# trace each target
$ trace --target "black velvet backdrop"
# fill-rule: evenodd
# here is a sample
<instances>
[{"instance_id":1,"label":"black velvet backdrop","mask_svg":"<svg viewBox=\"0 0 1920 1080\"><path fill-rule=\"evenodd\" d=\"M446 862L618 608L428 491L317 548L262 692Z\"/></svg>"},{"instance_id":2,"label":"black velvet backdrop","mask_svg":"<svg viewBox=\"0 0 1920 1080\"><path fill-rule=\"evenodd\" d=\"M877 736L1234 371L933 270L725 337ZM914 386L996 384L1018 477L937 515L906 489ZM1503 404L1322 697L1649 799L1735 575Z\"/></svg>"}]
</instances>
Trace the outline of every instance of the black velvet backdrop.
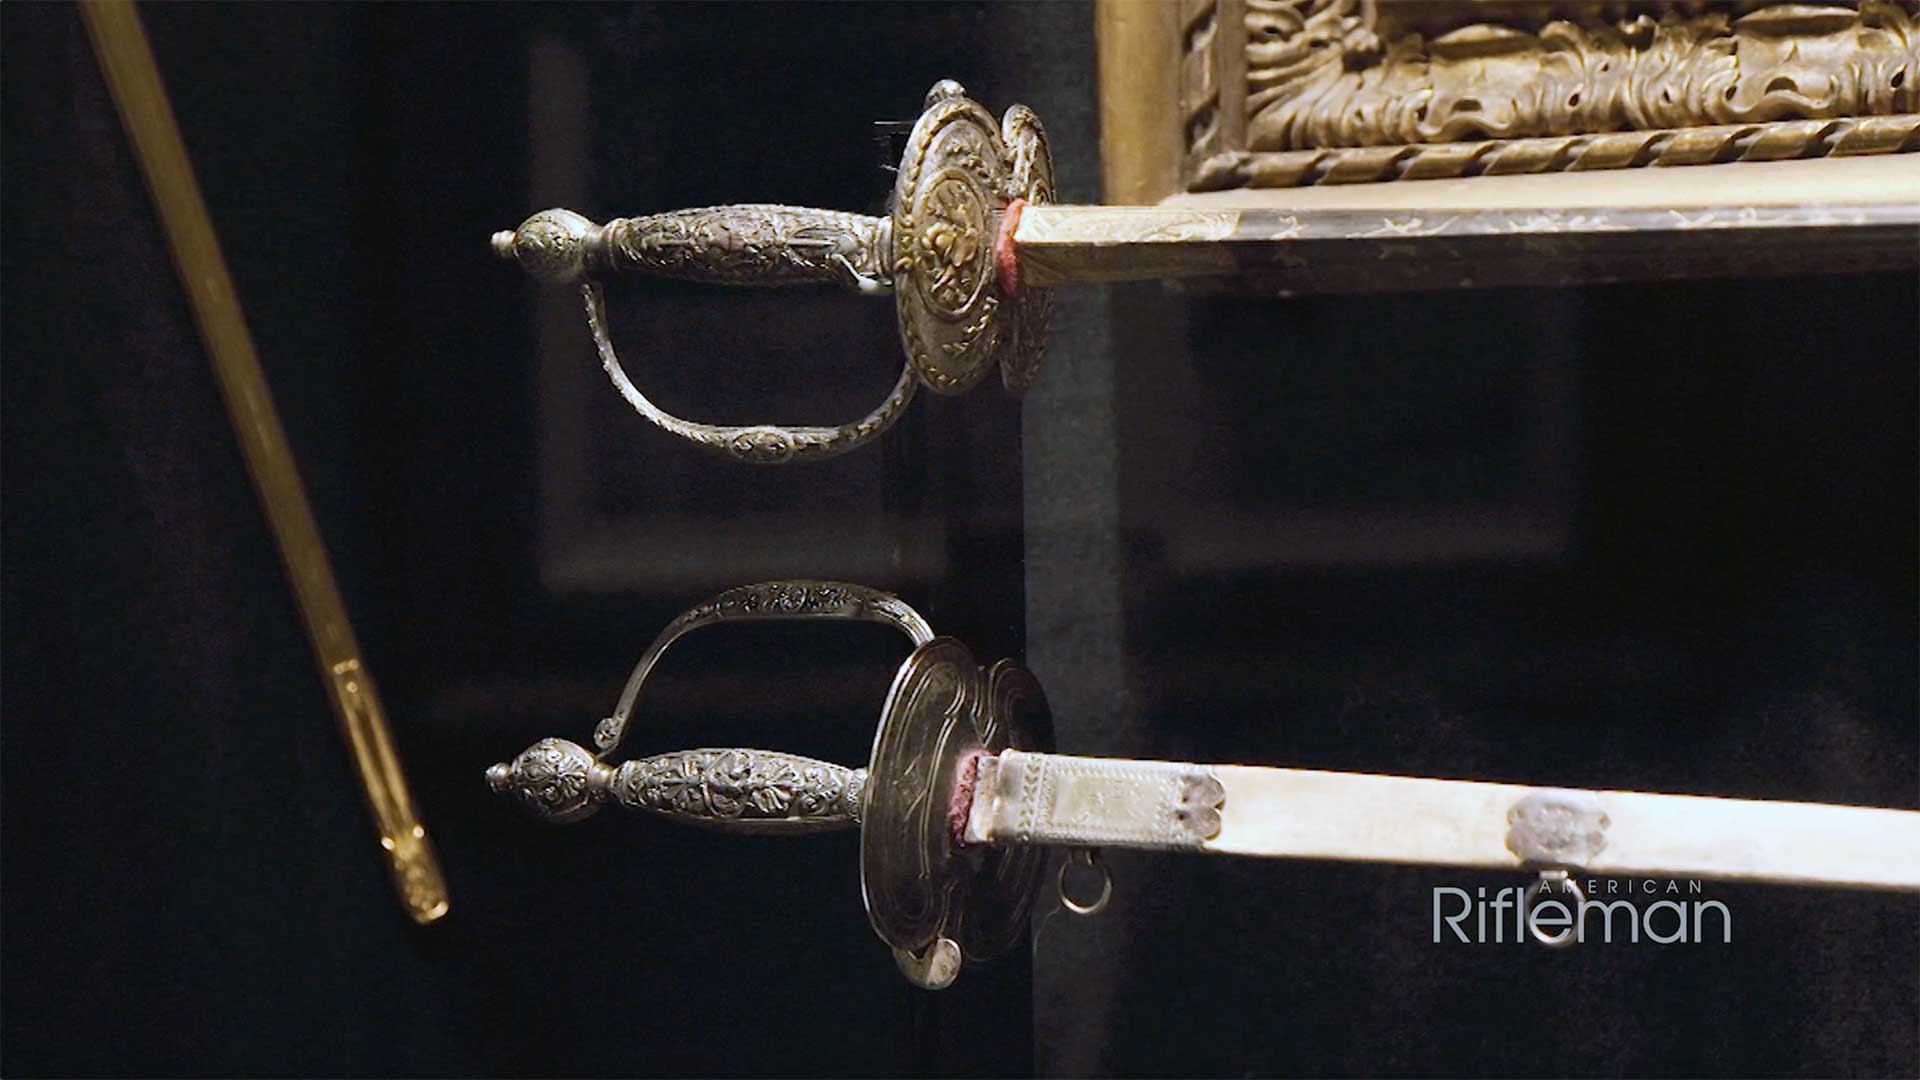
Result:
<instances>
[{"instance_id":1,"label":"black velvet backdrop","mask_svg":"<svg viewBox=\"0 0 1920 1080\"><path fill-rule=\"evenodd\" d=\"M455 893L448 923L418 932L399 915L175 275L74 11L53 4L0 10L5 162L0 627L0 1070L9 1075L950 1074L1920 1075L1920 903L1913 896L1713 886L1737 915L1737 948L1440 949L1426 942L1426 892L1435 882L1505 887L1508 875L1115 855L1118 899L1103 921L1045 920L1032 971L1014 957L936 997L903 986L861 916L852 838L726 841L631 821L541 829L489 800L479 770L543 735L583 736L663 620L734 577L700 537L644 533L645 586L554 587L542 380L529 327L537 294L483 250L529 206L527 45L543 33L582 50L594 92L592 213L771 199L870 210L885 187L864 124L912 116L932 79L955 75L993 109L1024 100L1049 121L1069 198L1097 198L1091 13L1085 5L592 6L149 6L147 23L337 569ZM1917 297L1912 273L1815 279L1287 301L1191 300L1149 284L1066 294L1045 381L1020 415L998 391L919 400L902 426L858 459L765 476L698 461L618 409L576 341L591 393L587 506L628 528L690 508L769 524L796 506L829 505L899 549L935 552L860 571L855 540L772 556L779 573L879 576L984 655L1028 654L1055 699L1062 749L1916 806ZM652 697L643 750L740 742L859 761L899 645L882 632L773 629L688 639ZM684 361L662 384L715 408L802 393L831 414L859 410L898 356L886 305L666 289L615 294L621 331ZM1389 561L1299 552L1289 514L1536 497L1563 530L1549 551L1434 557L1431 536ZM703 335L785 361L740 374L702 353Z\"/></svg>"}]
</instances>

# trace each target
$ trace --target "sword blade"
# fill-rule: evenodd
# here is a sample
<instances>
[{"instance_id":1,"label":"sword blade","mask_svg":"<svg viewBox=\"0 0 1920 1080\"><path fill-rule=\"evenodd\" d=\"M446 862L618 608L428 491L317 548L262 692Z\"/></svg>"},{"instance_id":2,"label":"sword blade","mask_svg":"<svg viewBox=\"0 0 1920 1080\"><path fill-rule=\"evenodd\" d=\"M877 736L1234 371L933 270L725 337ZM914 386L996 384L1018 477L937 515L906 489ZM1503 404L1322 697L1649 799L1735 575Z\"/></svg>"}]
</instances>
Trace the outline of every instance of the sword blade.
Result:
<instances>
[{"instance_id":1,"label":"sword blade","mask_svg":"<svg viewBox=\"0 0 1920 1080\"><path fill-rule=\"evenodd\" d=\"M980 761L965 833L968 843L1125 847L1224 854L1515 869L1564 868L1590 872L1920 890L1920 812L1856 806L1563 788L1296 769L1108 759L1008 751Z\"/></svg>"},{"instance_id":2,"label":"sword blade","mask_svg":"<svg viewBox=\"0 0 1920 1080\"><path fill-rule=\"evenodd\" d=\"M1820 163L1841 168L1820 174L1846 181L1820 197L1806 197L1793 175L1771 177L1778 186L1739 187L1735 201L1709 190L1657 191L1659 201L1617 206L1553 205L1535 191L1504 206L1450 192L1454 205L1427 191L1395 192L1397 198L1435 200L1422 206L1367 205L1378 197L1286 205L1256 205L1262 195L1237 192L1227 206L1202 195L1158 206L1029 205L1023 208L1012 234L1022 283L1037 286L1185 278L1232 278L1282 291L1369 291L1387 287L1573 283L1689 273L1724 273L1729 266L1753 266L1749 257L1785 252L1806 265L1912 266L1913 227L1920 224L1920 206L1910 194L1920 177L1920 160L1861 159Z\"/></svg>"}]
</instances>

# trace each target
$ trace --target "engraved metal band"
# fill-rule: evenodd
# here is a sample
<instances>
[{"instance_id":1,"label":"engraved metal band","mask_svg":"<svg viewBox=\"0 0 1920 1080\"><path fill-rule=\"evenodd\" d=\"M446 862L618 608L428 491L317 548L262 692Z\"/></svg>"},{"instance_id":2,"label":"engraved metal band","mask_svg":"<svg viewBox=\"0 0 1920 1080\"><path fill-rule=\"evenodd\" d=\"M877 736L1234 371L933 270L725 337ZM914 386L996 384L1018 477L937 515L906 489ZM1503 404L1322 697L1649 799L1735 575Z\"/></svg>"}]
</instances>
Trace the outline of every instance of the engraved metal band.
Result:
<instances>
[{"instance_id":1,"label":"engraved metal band","mask_svg":"<svg viewBox=\"0 0 1920 1080\"><path fill-rule=\"evenodd\" d=\"M1516 802L1508 812L1507 848L1530 867L1585 867L1607 846L1605 832L1610 822L1595 794L1587 791L1546 789L1533 792Z\"/></svg>"},{"instance_id":2,"label":"engraved metal band","mask_svg":"<svg viewBox=\"0 0 1920 1080\"><path fill-rule=\"evenodd\" d=\"M1196 849L1219 831L1226 792L1210 768L1186 763L1076 757L1009 750L979 762L976 790L966 829L967 843L1032 844L1089 847L1133 847L1163 850Z\"/></svg>"},{"instance_id":3,"label":"engraved metal band","mask_svg":"<svg viewBox=\"0 0 1920 1080\"><path fill-rule=\"evenodd\" d=\"M829 581L793 580L765 582L731 589L679 615L655 638L634 668L611 715L597 725L593 740L601 757L618 748L646 679L667 649L682 636L700 627L735 621L830 619L878 622L898 629L917 647L935 638L931 627L921 615L897 596L856 584Z\"/></svg>"},{"instance_id":4,"label":"engraved metal band","mask_svg":"<svg viewBox=\"0 0 1920 1080\"><path fill-rule=\"evenodd\" d=\"M622 365L610 336L602 291L597 284L589 282L580 286L589 326L602 366L617 391L637 412L654 425L705 450L745 463L765 465L831 459L861 447L889 429L909 405L918 383L913 366L908 362L885 398L861 419L837 426L717 425L687 420L662 410L637 387Z\"/></svg>"}]
</instances>

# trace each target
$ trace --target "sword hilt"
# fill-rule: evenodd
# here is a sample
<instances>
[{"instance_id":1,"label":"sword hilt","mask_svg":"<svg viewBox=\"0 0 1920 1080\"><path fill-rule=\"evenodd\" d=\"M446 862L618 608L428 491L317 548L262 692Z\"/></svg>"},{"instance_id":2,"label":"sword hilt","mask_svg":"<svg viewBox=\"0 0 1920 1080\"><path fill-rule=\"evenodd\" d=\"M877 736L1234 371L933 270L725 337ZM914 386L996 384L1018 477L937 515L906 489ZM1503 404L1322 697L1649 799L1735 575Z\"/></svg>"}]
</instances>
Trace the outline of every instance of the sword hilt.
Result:
<instances>
[{"instance_id":1,"label":"sword hilt","mask_svg":"<svg viewBox=\"0 0 1920 1080\"><path fill-rule=\"evenodd\" d=\"M513 760L487 769L488 786L545 821L562 824L581 821L609 802L683 823L735 832L792 834L860 827L862 892L871 924L907 977L925 988L949 985L965 958L983 959L1001 952L1022 935L1044 856L1038 847L963 847L965 779L981 755L1050 746L1051 727L1044 697L1032 676L1010 660L983 669L957 640L935 636L921 615L892 595L841 582L776 581L729 590L675 618L642 655L614 713L595 728L596 753L562 738L541 739ZM895 626L915 644L888 691L867 767L854 768L778 751L751 749L700 749L659 754L614 764L604 760L622 741L628 716L657 660L676 639L696 628L733 620L824 619L876 621Z\"/></svg>"},{"instance_id":2,"label":"sword hilt","mask_svg":"<svg viewBox=\"0 0 1920 1080\"><path fill-rule=\"evenodd\" d=\"M609 801L681 823L735 832L789 834L858 827L868 772L797 755L758 749L700 749L661 754L608 766L579 744L550 737L535 743L509 763L496 764L486 771L492 791L514 799L535 816L557 824L584 820Z\"/></svg>"},{"instance_id":3,"label":"sword hilt","mask_svg":"<svg viewBox=\"0 0 1920 1080\"><path fill-rule=\"evenodd\" d=\"M599 225L572 211L555 207L532 215L515 230L495 233L492 247L501 258L517 262L531 276L545 284L572 284L595 273L629 272L706 284L771 287L811 284L844 284L863 292L885 293L891 286L890 219L828 210L776 205L730 205L621 218Z\"/></svg>"},{"instance_id":4,"label":"sword hilt","mask_svg":"<svg viewBox=\"0 0 1920 1080\"><path fill-rule=\"evenodd\" d=\"M565 208L537 212L515 230L494 233L493 249L545 284L580 284L600 359L620 394L649 422L708 451L756 465L836 457L875 439L898 419L919 384L946 395L966 391L997 365L1008 389L1023 392L1037 374L1052 306L1046 288L1020 287L1009 236L1022 204L1053 202L1052 164L1043 127L1030 108L1012 105L998 122L950 79L931 89L899 166L889 217L768 204L709 207L612 220L603 226ZM859 420L838 426L712 425L682 419L656 407L629 378L615 351L595 277L627 271L702 283L747 286L841 284L867 295L893 294L907 363L884 401Z\"/></svg>"}]
</instances>

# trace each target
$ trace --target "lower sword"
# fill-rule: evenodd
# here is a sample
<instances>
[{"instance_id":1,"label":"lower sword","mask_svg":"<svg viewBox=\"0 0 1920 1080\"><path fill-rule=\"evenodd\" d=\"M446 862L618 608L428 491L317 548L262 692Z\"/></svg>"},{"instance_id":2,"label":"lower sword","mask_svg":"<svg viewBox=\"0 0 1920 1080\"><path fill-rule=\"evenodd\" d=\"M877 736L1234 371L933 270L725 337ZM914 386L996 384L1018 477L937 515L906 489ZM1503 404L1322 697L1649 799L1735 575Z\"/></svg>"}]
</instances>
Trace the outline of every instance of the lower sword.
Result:
<instances>
[{"instance_id":1,"label":"lower sword","mask_svg":"<svg viewBox=\"0 0 1920 1080\"><path fill-rule=\"evenodd\" d=\"M1521 870L1541 875L1534 888L1568 889L1576 871L1920 891L1920 812L1871 807L1552 787L1272 767L1084 757L1047 752L1051 722L1038 681L1010 660L982 668L956 640L934 636L926 621L896 597L847 583L791 580L734 589L674 620L643 656L615 709L594 731L594 751L562 739L545 739L487 773L490 787L551 822L579 821L609 802L683 823L734 831L793 833L856 827L862 831L862 884L870 921L909 979L929 989L951 984L966 958L983 959L1008 946L1023 930L1047 848L1071 848L1090 865L1098 848ZM853 768L775 751L701 748L612 763L648 674L674 640L696 628L738 619L858 619L894 625L917 646L895 675L866 767ZM1110 877L1090 903L1068 897L1063 866L1060 895L1071 911L1097 913L1111 892ZM1571 931L1547 937L1548 945L1571 942Z\"/></svg>"}]
</instances>

